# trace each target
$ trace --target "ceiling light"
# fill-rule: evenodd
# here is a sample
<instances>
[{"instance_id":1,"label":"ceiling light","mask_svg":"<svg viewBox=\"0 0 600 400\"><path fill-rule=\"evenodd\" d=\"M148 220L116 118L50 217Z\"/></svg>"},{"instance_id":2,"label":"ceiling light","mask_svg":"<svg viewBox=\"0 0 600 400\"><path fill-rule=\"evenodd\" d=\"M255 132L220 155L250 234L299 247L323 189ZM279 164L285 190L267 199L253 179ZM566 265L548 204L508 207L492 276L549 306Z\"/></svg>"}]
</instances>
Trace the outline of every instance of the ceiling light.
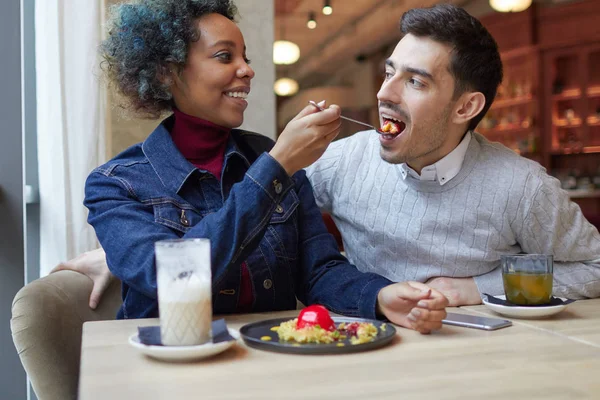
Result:
<instances>
[{"instance_id":1,"label":"ceiling light","mask_svg":"<svg viewBox=\"0 0 600 400\"><path fill-rule=\"evenodd\" d=\"M310 12L309 14L309 18L307 22L307 27L310 29L314 29L317 27L317 23L315 18L315 14L314 12Z\"/></svg>"},{"instance_id":2,"label":"ceiling light","mask_svg":"<svg viewBox=\"0 0 600 400\"><path fill-rule=\"evenodd\" d=\"M490 6L495 10L501 12L520 12L525 10L531 6L533 0L489 0Z\"/></svg>"},{"instance_id":3,"label":"ceiling light","mask_svg":"<svg viewBox=\"0 0 600 400\"><path fill-rule=\"evenodd\" d=\"M329 0L325 0L324 3L323 10L322 8L322 13L325 15L331 15L333 11L333 9L331 5L331 1Z\"/></svg>"},{"instance_id":4,"label":"ceiling light","mask_svg":"<svg viewBox=\"0 0 600 400\"><path fill-rule=\"evenodd\" d=\"M288 41L283 40L279 40L274 42L273 51L273 62L278 65L289 65L297 62L300 56L300 51L299 47L295 43Z\"/></svg>"},{"instance_id":5,"label":"ceiling light","mask_svg":"<svg viewBox=\"0 0 600 400\"><path fill-rule=\"evenodd\" d=\"M298 82L290 78L280 78L275 82L274 86L274 90L277 95L282 96L290 96L295 94L298 92L299 88Z\"/></svg>"}]
</instances>

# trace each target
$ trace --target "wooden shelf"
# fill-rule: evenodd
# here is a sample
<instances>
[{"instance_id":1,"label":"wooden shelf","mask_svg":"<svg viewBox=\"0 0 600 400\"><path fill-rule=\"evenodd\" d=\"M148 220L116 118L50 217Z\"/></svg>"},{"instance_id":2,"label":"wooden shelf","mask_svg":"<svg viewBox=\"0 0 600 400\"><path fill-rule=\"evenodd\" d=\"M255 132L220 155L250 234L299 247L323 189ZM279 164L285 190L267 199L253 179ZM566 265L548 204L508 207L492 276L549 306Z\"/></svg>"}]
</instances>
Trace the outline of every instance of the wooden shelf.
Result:
<instances>
[{"instance_id":1,"label":"wooden shelf","mask_svg":"<svg viewBox=\"0 0 600 400\"><path fill-rule=\"evenodd\" d=\"M555 127L566 128L576 128L581 127L582 123L582 122L581 118L574 118L573 122L569 123L566 119L557 119L553 120L553 124Z\"/></svg>"},{"instance_id":2,"label":"wooden shelf","mask_svg":"<svg viewBox=\"0 0 600 400\"><path fill-rule=\"evenodd\" d=\"M521 105L528 104L533 102L533 97L530 95L524 96L519 97L496 100L492 104L490 108L491 110L509 107Z\"/></svg>"},{"instance_id":3,"label":"wooden shelf","mask_svg":"<svg viewBox=\"0 0 600 400\"><path fill-rule=\"evenodd\" d=\"M576 151L561 149L553 149L551 152L552 155L560 155L581 154L595 154L600 153L600 146L584 146L580 151Z\"/></svg>"},{"instance_id":4,"label":"wooden shelf","mask_svg":"<svg viewBox=\"0 0 600 400\"><path fill-rule=\"evenodd\" d=\"M593 116L588 116L586 120L587 125L592 127L599 126L600 126L600 118Z\"/></svg>"},{"instance_id":5,"label":"wooden shelf","mask_svg":"<svg viewBox=\"0 0 600 400\"><path fill-rule=\"evenodd\" d=\"M589 87L586 92L587 92L587 96L592 98L599 97L600 97L600 86L592 86L594 87Z\"/></svg>"},{"instance_id":6,"label":"wooden shelf","mask_svg":"<svg viewBox=\"0 0 600 400\"><path fill-rule=\"evenodd\" d=\"M501 52L501 58L503 62L506 62L516 58L519 58L525 56L531 56L531 54L537 51L537 46L527 46L523 47L520 47L509 51Z\"/></svg>"},{"instance_id":7,"label":"wooden shelf","mask_svg":"<svg viewBox=\"0 0 600 400\"><path fill-rule=\"evenodd\" d=\"M567 89L569 90L565 90L560 94L553 95L552 98L555 101L573 100L580 99L581 97L581 90L579 89Z\"/></svg>"},{"instance_id":8,"label":"wooden shelf","mask_svg":"<svg viewBox=\"0 0 600 400\"><path fill-rule=\"evenodd\" d=\"M576 189L574 190L566 190L569 194L570 198L600 198L600 190L577 189Z\"/></svg>"},{"instance_id":9,"label":"wooden shelf","mask_svg":"<svg viewBox=\"0 0 600 400\"><path fill-rule=\"evenodd\" d=\"M583 148L583 153L587 154L591 154L600 153L600 146L587 146Z\"/></svg>"},{"instance_id":10,"label":"wooden shelf","mask_svg":"<svg viewBox=\"0 0 600 400\"><path fill-rule=\"evenodd\" d=\"M534 134L536 130L535 127L531 127L525 128L518 126L509 126L511 127L503 128L496 128L485 130L480 130L483 135L493 134L491 135L510 134L515 134L529 132L534 132Z\"/></svg>"}]
</instances>

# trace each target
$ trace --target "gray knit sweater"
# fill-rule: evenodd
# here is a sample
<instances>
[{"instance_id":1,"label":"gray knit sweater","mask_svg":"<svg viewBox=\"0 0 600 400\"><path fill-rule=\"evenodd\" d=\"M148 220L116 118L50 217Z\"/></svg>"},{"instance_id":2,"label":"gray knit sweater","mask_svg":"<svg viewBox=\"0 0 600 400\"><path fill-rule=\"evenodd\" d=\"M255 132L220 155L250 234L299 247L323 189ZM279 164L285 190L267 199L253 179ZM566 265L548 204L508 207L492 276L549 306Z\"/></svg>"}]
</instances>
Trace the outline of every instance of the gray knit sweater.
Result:
<instances>
[{"instance_id":1,"label":"gray knit sweater","mask_svg":"<svg viewBox=\"0 0 600 400\"><path fill-rule=\"evenodd\" d=\"M378 273L394 281L414 280L424 282L433 277L474 277L480 292L504 294L499 262L501 254L530 253L554 254L554 294L570 298L600 297L600 236L597 229L587 222L579 208L560 187L559 181L545 173L545 169L537 163L519 156L501 144L490 142L475 132L459 174L442 186L436 181L421 181L409 176L406 180L402 178L399 165L393 165L380 160L378 136L369 130L332 143L323 156L307 170L319 206L331 214L342 235L347 258L361 270Z\"/></svg>"}]
</instances>

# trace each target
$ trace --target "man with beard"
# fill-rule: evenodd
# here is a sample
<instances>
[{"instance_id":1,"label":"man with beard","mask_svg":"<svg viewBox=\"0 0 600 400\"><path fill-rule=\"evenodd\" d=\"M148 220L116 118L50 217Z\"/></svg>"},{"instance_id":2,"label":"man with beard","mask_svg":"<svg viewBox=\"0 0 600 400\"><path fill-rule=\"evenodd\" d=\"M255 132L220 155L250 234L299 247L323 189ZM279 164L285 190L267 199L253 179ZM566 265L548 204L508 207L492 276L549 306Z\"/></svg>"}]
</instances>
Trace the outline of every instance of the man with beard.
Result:
<instances>
[{"instance_id":1,"label":"man with beard","mask_svg":"<svg viewBox=\"0 0 600 400\"><path fill-rule=\"evenodd\" d=\"M519 156L499 143L491 143L474 130L492 104L502 77L502 65L496 42L480 22L465 11L452 5L439 5L428 9L413 9L404 14L399 25L403 36L386 62L385 80L377 96L383 133L364 131L331 144L323 156L307 170L319 207L331 214L342 235L348 259L362 270L380 274L394 281L414 280L427 283L447 296L451 305L480 304L481 293L504 294L499 257L504 254L541 253L554 255L554 294L570 298L600 297L600 235L560 187L559 181L548 175L539 164Z\"/></svg>"}]
</instances>

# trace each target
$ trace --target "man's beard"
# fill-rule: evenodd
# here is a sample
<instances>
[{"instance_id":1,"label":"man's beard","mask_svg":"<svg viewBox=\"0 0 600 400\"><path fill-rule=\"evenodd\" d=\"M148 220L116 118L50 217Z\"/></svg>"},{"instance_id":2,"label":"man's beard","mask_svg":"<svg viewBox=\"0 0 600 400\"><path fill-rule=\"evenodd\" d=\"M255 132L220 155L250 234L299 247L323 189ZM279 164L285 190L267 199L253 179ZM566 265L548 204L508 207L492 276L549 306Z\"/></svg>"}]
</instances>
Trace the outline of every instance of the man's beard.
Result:
<instances>
[{"instance_id":1,"label":"man's beard","mask_svg":"<svg viewBox=\"0 0 600 400\"><path fill-rule=\"evenodd\" d=\"M441 148L446 140L448 123L450 116L450 111L453 105L449 103L443 111L441 116L436 120L429 124L428 128L419 129L413 130L414 126L411 126L411 137L409 142L404 144L401 150L404 150L407 145L409 147L403 152L395 153L393 148L386 148L382 146L380 150L380 155L383 160L391 164L400 164L405 163L410 165L412 161L425 157ZM420 142L419 148L412 147L415 140Z\"/></svg>"}]
</instances>

